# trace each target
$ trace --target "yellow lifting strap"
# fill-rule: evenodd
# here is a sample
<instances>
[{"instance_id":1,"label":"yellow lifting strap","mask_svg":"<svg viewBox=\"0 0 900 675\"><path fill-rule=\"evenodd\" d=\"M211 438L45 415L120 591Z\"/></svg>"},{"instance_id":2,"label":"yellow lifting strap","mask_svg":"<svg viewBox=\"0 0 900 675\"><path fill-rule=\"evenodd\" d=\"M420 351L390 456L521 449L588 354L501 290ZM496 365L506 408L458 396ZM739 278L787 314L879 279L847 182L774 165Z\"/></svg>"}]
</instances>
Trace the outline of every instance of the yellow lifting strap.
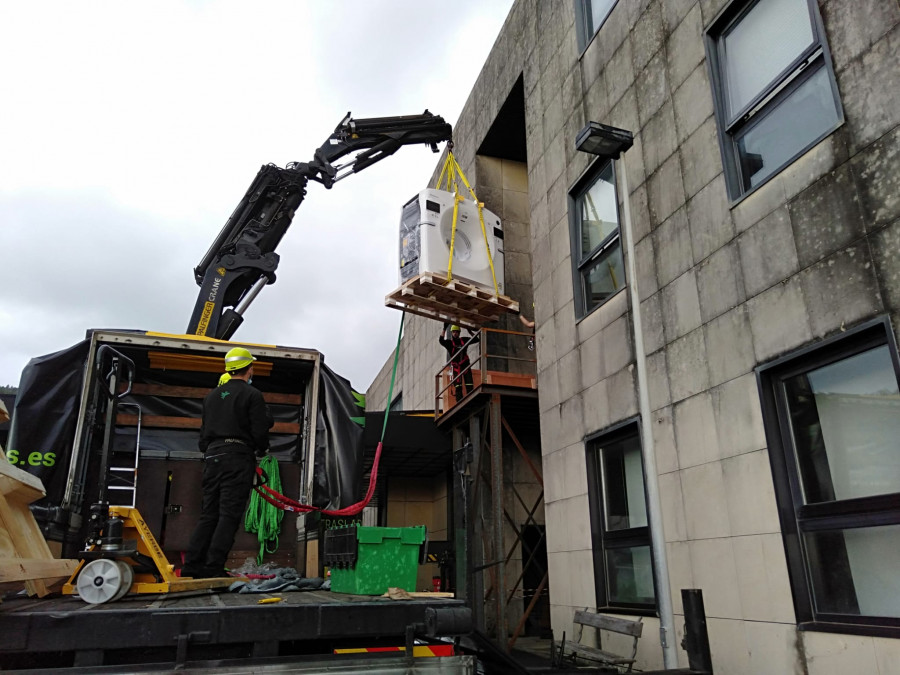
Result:
<instances>
[{"instance_id":1,"label":"yellow lifting strap","mask_svg":"<svg viewBox=\"0 0 900 675\"><path fill-rule=\"evenodd\" d=\"M442 189L442 184L446 183L446 190L453 192L455 196L452 222L447 281L452 280L452 272L453 256L458 218L458 204L466 198L460 194L458 179L460 179L477 205L481 229L490 267L495 294L500 295L496 278L491 251L486 232L483 216L483 210L484 204L478 200L476 195L451 151L448 150L447 156L436 184L436 189Z\"/></svg>"}]
</instances>

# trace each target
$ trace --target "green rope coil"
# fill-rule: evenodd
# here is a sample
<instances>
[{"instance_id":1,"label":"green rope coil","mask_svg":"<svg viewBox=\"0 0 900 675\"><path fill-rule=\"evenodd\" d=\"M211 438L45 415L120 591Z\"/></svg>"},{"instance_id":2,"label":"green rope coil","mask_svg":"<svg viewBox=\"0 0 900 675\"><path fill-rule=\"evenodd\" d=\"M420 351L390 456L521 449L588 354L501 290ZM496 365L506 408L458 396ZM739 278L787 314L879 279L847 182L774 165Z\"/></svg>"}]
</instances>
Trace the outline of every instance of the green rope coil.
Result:
<instances>
[{"instance_id":1,"label":"green rope coil","mask_svg":"<svg viewBox=\"0 0 900 675\"><path fill-rule=\"evenodd\" d=\"M256 564L261 564L265 553L276 553L279 543L279 535L284 512L263 499L255 489L251 494L250 502L245 515L245 530L250 533L256 533L260 546ZM259 465L268 477L267 485L272 489L280 493L282 489L277 458L267 454L260 460Z\"/></svg>"}]
</instances>

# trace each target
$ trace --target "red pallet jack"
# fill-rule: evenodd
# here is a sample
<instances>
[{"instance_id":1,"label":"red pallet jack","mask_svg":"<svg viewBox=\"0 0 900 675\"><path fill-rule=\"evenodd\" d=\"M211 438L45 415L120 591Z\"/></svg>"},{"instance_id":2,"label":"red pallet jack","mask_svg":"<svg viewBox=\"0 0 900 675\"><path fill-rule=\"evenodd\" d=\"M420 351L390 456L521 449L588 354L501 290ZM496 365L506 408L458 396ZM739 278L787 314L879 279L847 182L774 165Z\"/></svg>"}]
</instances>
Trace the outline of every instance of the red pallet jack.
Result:
<instances>
[{"instance_id":1,"label":"red pallet jack","mask_svg":"<svg viewBox=\"0 0 900 675\"><path fill-rule=\"evenodd\" d=\"M128 594L164 594L226 587L241 579L237 577L205 578L199 579L178 577L145 521L134 506L110 505L107 498L109 463L115 428L118 400L130 393L135 371L134 361L107 345L102 345L97 352L94 375L107 399L104 432L100 463L99 501L91 505L88 537L84 549L80 554L81 561L61 591L65 595L77 595L87 603L98 604L117 601ZM128 384L123 393L117 393L125 372ZM108 354L110 365L105 377L100 373Z\"/></svg>"}]
</instances>

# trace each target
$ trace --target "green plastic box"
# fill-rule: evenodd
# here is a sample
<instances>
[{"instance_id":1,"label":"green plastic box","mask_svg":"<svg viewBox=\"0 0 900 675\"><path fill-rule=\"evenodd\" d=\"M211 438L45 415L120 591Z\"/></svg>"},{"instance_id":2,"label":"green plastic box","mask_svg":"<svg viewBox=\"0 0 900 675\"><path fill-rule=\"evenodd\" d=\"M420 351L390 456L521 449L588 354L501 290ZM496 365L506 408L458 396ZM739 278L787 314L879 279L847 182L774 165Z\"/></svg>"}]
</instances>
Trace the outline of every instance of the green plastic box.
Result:
<instances>
[{"instance_id":1,"label":"green plastic box","mask_svg":"<svg viewBox=\"0 0 900 675\"><path fill-rule=\"evenodd\" d=\"M398 587L410 592L415 591L420 546L426 539L426 526L404 527L360 527L356 528L358 550L356 562L351 567L331 567L331 588L332 592L368 595L382 595L391 587Z\"/></svg>"}]
</instances>

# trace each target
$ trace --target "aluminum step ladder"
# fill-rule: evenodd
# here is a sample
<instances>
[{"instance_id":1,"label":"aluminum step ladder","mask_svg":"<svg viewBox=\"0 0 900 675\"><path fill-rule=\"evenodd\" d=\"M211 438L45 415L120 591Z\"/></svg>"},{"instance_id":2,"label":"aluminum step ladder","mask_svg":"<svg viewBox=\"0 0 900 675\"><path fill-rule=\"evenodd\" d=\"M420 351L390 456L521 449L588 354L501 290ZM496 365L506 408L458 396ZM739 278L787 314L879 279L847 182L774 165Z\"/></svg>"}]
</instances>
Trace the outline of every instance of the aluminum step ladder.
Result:
<instances>
[{"instance_id":1,"label":"aluminum step ladder","mask_svg":"<svg viewBox=\"0 0 900 675\"><path fill-rule=\"evenodd\" d=\"M133 403L118 403L118 410L134 409L137 419L134 446L123 449L116 448L112 453L108 471L107 488L109 492L110 503L119 506L136 507L138 468L140 453L140 442L142 415L141 407Z\"/></svg>"}]
</instances>

